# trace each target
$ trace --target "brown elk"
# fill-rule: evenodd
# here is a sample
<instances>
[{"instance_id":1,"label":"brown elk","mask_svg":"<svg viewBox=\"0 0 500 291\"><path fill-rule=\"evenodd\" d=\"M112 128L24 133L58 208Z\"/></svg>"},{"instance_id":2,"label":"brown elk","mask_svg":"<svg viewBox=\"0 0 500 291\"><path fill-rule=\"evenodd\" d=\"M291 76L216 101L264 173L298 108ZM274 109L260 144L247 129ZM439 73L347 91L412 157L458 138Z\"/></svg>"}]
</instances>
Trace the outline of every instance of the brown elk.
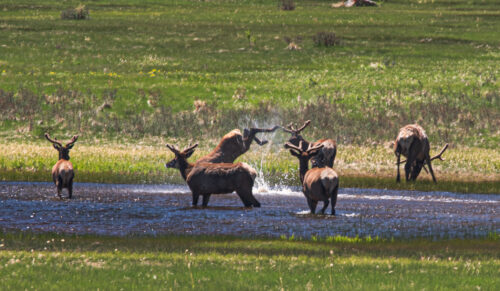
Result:
<instances>
[{"instance_id":1,"label":"brown elk","mask_svg":"<svg viewBox=\"0 0 500 291\"><path fill-rule=\"evenodd\" d=\"M257 141L255 142L261 146L269 142L265 140L262 141L256 137L256 133L269 132L273 132L281 126L275 126L275 127L268 129L255 128L245 129L243 135L239 129L235 129L223 136L221 140L214 150L209 154L199 159L196 163L232 163L241 155L248 151L251 145L252 141Z\"/></svg>"},{"instance_id":2,"label":"brown elk","mask_svg":"<svg viewBox=\"0 0 500 291\"><path fill-rule=\"evenodd\" d=\"M400 183L400 164L405 163L405 173L406 181L415 181L423 167L426 172L425 163L427 163L431 175L434 182L436 182L436 180L431 163L432 160L437 159L443 160L441 156L448 147L448 143L444 146L439 154L431 158L430 155L430 146L427 135L422 127L417 124L409 124L400 129L400 130L394 145L394 151L397 158L397 177L396 181ZM407 160L400 161L401 155L405 156Z\"/></svg>"},{"instance_id":3,"label":"brown elk","mask_svg":"<svg viewBox=\"0 0 500 291\"><path fill-rule=\"evenodd\" d=\"M227 194L235 191L242 201L245 207L260 207L260 203L255 198L252 193L255 178L257 174L255 170L246 163L239 163L235 164L229 163L199 163L193 164L186 161L193 153L198 144L187 147L181 152L176 146L170 145L166 146L175 154L175 158L169 162L165 164L166 168L174 168L179 169L181 175L188 185L192 193L193 200L192 205L196 207L198 203L199 196L203 196L202 206L206 208L211 194Z\"/></svg>"},{"instance_id":4,"label":"brown elk","mask_svg":"<svg viewBox=\"0 0 500 291\"><path fill-rule=\"evenodd\" d=\"M288 141L290 143L295 146L299 146L299 143L302 142L302 150L304 151L308 149L310 145L314 147L318 145L323 145L321 151L315 156L311 160L312 167L322 167L327 166L332 168L335 160L337 149L335 140L329 139L322 139L315 141L317 142L310 143L303 138L299 133L306 128L312 121L308 120L301 127L297 129L293 126L293 123L291 123L285 127L281 127L284 131L292 135Z\"/></svg>"},{"instance_id":5,"label":"brown elk","mask_svg":"<svg viewBox=\"0 0 500 291\"><path fill-rule=\"evenodd\" d=\"M55 184L57 188L57 193L60 199L61 197L61 193L63 188L67 188L69 194L69 198L72 199L73 186L74 172L72 163L69 160L69 152L73 147L78 138L77 134L64 146L56 139L50 138L49 134L45 132L45 138L52 143L54 148L59 152L59 159L57 163L53 166L52 171L52 177Z\"/></svg>"},{"instance_id":6,"label":"brown elk","mask_svg":"<svg viewBox=\"0 0 500 291\"><path fill-rule=\"evenodd\" d=\"M325 167L308 169L308 161L314 156L318 154L323 146L320 144L315 146L309 145L307 149L303 151L303 142L299 142L299 147L287 142L285 148L289 149L291 154L295 156L299 159L299 171L302 184L302 190L307 200L307 202L312 214L314 214L319 200L325 202L321 211L323 215L329 204L329 200L331 200L331 214L335 216L335 208L337 199L339 184L339 179L337 174L331 167Z\"/></svg>"}]
</instances>

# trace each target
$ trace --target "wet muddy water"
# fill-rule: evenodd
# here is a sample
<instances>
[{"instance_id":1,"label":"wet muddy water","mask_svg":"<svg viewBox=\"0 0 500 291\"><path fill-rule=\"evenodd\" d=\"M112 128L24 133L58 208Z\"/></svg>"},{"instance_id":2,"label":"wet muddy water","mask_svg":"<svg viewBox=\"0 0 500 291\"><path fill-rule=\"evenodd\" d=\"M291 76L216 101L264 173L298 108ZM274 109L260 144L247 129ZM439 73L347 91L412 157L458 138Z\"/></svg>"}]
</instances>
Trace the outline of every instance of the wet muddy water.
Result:
<instances>
[{"instance_id":1,"label":"wet muddy water","mask_svg":"<svg viewBox=\"0 0 500 291\"><path fill-rule=\"evenodd\" d=\"M337 216L309 214L305 198L298 188L256 190L255 196L262 204L261 208L245 209L236 194L212 195L209 205L206 209L195 209L191 207L191 194L188 188L182 185L116 185L75 183L73 200L57 198L54 185L50 183L32 183L4 182L0 185L0 231L21 231L118 235L141 234L219 234L241 236L264 236L277 237L281 235L301 237L343 235L349 236L414 237L473 237L484 236L491 232L500 233L500 195L484 195L366 189L340 189L336 208ZM318 211L323 206L319 202Z\"/></svg>"}]
</instances>

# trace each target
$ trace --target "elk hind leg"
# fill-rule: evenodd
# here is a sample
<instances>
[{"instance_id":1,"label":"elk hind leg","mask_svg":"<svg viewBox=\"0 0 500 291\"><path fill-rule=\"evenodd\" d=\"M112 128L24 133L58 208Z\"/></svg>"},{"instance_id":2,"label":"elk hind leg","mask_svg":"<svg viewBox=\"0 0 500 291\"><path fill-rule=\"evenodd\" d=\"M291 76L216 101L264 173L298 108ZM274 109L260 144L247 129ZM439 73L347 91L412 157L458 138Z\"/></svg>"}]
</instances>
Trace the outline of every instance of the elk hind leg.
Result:
<instances>
[{"instance_id":1,"label":"elk hind leg","mask_svg":"<svg viewBox=\"0 0 500 291\"><path fill-rule=\"evenodd\" d=\"M337 182L337 186L334 189L331 194L331 215L335 215L336 214L335 209L337 201L338 192L339 186Z\"/></svg>"},{"instance_id":2,"label":"elk hind leg","mask_svg":"<svg viewBox=\"0 0 500 291\"><path fill-rule=\"evenodd\" d=\"M69 182L67 189L68 189L68 198L70 199L72 198L73 186L73 180L72 178Z\"/></svg>"},{"instance_id":3,"label":"elk hind leg","mask_svg":"<svg viewBox=\"0 0 500 291\"><path fill-rule=\"evenodd\" d=\"M58 177L56 185L57 187L57 194L60 199L62 199L62 195L61 195L63 187L63 183L61 177Z\"/></svg>"},{"instance_id":4,"label":"elk hind leg","mask_svg":"<svg viewBox=\"0 0 500 291\"><path fill-rule=\"evenodd\" d=\"M207 207L211 194L207 194L203 195L202 205L203 207Z\"/></svg>"}]
</instances>

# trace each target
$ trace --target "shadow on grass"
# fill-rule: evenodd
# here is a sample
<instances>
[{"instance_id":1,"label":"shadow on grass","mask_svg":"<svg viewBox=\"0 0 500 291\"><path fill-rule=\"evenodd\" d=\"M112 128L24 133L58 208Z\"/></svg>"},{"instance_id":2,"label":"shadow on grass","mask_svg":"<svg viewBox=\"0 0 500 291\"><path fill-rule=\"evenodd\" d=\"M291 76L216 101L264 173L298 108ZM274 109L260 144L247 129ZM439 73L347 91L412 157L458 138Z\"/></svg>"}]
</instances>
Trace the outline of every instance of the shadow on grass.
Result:
<instances>
[{"instance_id":1,"label":"shadow on grass","mask_svg":"<svg viewBox=\"0 0 500 291\"><path fill-rule=\"evenodd\" d=\"M196 253L217 253L226 255L237 254L241 255L270 256L293 256L324 257L329 256L333 253L337 256L347 256L358 255L378 257L397 257L420 258L424 256L432 256L438 258L447 258L451 257L472 258L484 257L493 258L500 258L500 247L498 234L491 233L487 238L473 239L456 239L435 241L422 238L410 240L389 240L365 238L332 237L319 240L315 238L311 240L299 240L287 238L278 239L258 238L239 238L231 236L185 236L179 235L116 237L110 236L80 235L40 234L22 232L6 233L1 232L0 239L3 246L0 250L20 250L90 252L111 252L116 251L134 253L166 252L183 253L187 250Z\"/></svg>"}]
</instances>

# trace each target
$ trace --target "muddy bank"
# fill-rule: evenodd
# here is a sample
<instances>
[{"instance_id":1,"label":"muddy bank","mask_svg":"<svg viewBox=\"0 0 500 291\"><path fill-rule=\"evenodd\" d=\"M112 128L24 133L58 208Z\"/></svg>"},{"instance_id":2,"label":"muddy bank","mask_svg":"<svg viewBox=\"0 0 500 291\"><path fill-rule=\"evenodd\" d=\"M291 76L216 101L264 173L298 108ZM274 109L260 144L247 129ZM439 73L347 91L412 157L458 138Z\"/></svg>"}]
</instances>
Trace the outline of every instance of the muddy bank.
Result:
<instances>
[{"instance_id":1,"label":"muddy bank","mask_svg":"<svg viewBox=\"0 0 500 291\"><path fill-rule=\"evenodd\" d=\"M299 237L343 235L350 236L374 236L403 238L424 237L442 238L447 237L480 237L492 232L500 232L500 197L496 195L467 195L442 192L429 192L359 189L340 189L337 206L337 216L309 214L305 199L298 188L256 189L255 195L262 205L259 209L245 209L236 194L222 195L212 195L208 209L191 209L191 195L188 188L182 185L116 185L75 183L74 199L61 201L57 197L52 183L1 182L0 186L0 229L4 231L22 231L118 235L144 234L220 234L242 236L267 236L294 235Z\"/></svg>"}]
</instances>

